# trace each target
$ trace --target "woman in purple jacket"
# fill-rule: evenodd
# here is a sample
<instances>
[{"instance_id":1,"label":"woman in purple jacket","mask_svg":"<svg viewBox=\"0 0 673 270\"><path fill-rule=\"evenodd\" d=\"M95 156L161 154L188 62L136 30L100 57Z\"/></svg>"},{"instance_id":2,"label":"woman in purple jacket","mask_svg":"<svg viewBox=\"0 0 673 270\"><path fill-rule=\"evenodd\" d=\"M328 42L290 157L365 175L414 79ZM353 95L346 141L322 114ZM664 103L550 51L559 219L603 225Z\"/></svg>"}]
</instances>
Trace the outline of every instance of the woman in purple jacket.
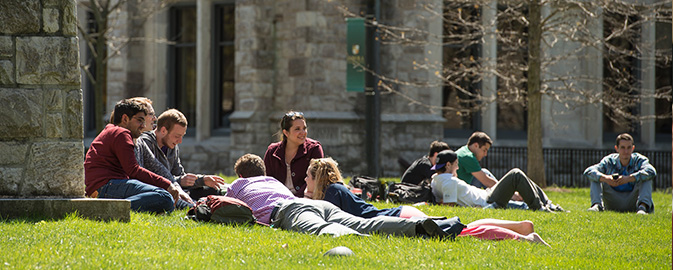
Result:
<instances>
[{"instance_id":1,"label":"woman in purple jacket","mask_svg":"<svg viewBox=\"0 0 673 270\"><path fill-rule=\"evenodd\" d=\"M264 157L267 175L275 178L286 185L296 197L304 197L306 171L310 164L310 160L324 157L323 150L319 141L307 138L307 128L306 121L302 112L293 111L289 111L282 118L280 124L281 129L278 133L280 141L269 145Z\"/></svg>"}]
</instances>

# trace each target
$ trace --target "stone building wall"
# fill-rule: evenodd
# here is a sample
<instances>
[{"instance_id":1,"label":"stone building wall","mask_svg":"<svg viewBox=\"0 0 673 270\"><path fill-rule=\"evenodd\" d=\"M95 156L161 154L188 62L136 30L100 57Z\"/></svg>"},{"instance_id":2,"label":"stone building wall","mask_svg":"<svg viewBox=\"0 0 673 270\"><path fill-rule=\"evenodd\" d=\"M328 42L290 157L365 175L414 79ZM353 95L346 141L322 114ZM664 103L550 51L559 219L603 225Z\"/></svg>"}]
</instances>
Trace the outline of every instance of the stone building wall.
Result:
<instances>
[{"instance_id":1,"label":"stone building wall","mask_svg":"<svg viewBox=\"0 0 673 270\"><path fill-rule=\"evenodd\" d=\"M345 174L366 173L365 94L345 92L346 16L364 16L367 1L345 0L334 1L314 0L235 0L235 112L230 116L231 129L215 131L212 127L210 104L198 106L197 119L201 120L194 137L186 137L181 146L181 158L186 170L192 172L233 174L233 163L244 153L263 155L269 143L277 141L273 134L278 131L278 123L284 112L291 109L303 111L308 119L309 136L322 142L326 154L338 160ZM387 0L382 2L382 24L398 27L397 33L411 41L381 45L382 72L388 78L411 82L417 85L390 84L395 94L383 90L381 97L381 170L384 176L400 176L399 158L411 161L427 153L430 141L443 139L455 148L464 144L471 130L444 134L442 112L436 108L442 104L442 88L433 85L442 63L441 33L442 19L437 12L441 12L443 0ZM159 113L169 106L171 80L168 43L160 41L168 39L168 30L171 23L168 9L152 15L138 35L145 39L144 46L129 46L111 60L109 76L116 78L108 87L108 109L120 98L147 94L154 102L155 108ZM610 148L602 142L602 131L595 128L602 117L601 107L580 109L569 112L547 99L543 105L545 147L569 147ZM227 1L201 0L180 0L178 6L196 6L201 13L196 20L200 23L197 51L198 73L197 99L204 103L210 100L215 74L210 74L213 58L209 47L203 44L212 44L211 29L215 13L207 14L208 10ZM496 146L525 147L526 138L511 138L497 133L497 103L492 103L479 114L475 127L488 133L497 141ZM556 71L569 71L573 74L600 72L602 62L566 61ZM140 28L132 22L133 6L120 10L117 18L128 20L114 34L134 37ZM497 47L494 36L486 35L481 46L479 59L496 59ZM481 84L486 97L497 93L496 76L486 76ZM484 9L482 26L487 26L496 15L497 1L490 1L491 8ZM639 149L655 147L639 143ZM558 52L546 51L550 56ZM602 32L598 26L593 31ZM574 68L578 64L587 65Z\"/></svg>"},{"instance_id":2,"label":"stone building wall","mask_svg":"<svg viewBox=\"0 0 673 270\"><path fill-rule=\"evenodd\" d=\"M26 197L34 196L83 197L84 191L82 107L75 2L66 0L2 0L0 4L0 66L0 151L0 196Z\"/></svg>"},{"instance_id":3,"label":"stone building wall","mask_svg":"<svg viewBox=\"0 0 673 270\"><path fill-rule=\"evenodd\" d=\"M243 153L250 152L263 155L269 143L277 140L271 135L279 131L279 121L285 111L292 110L304 111L309 127L309 137L319 140L322 144L326 155L336 158L345 174L360 174L367 173L365 146L365 119L366 97L364 93L346 93L346 18L348 14L363 15L367 8L359 1L246 1L237 3L236 84L236 111L232 117L232 129L230 159L232 163ZM411 106L401 97L383 94L382 98L381 145L381 163L382 173L387 176L398 176L400 169L397 160L399 156L412 161L426 152L430 142L442 138L440 112ZM385 76L429 82L433 71L415 70L414 63L425 59L436 60L431 54L441 57L439 43L426 40L431 45L403 47L397 46L382 46L382 70ZM441 20L406 20L411 17L428 18L423 5L407 0L385 1L383 9L397 12L381 18L384 22L398 26L416 27L428 31L441 31ZM420 90L407 87L403 91L412 92L429 105L441 105L441 89L427 89ZM429 35L417 38L430 39Z\"/></svg>"}]
</instances>

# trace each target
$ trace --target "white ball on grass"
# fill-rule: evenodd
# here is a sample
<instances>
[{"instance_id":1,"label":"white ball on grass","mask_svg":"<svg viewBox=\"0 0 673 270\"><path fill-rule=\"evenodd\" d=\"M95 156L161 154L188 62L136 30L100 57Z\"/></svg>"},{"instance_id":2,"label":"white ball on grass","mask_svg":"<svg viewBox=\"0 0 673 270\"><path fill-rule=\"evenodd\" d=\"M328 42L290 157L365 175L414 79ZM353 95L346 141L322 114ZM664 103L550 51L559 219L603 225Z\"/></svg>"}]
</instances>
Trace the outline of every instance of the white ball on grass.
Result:
<instances>
[{"instance_id":1,"label":"white ball on grass","mask_svg":"<svg viewBox=\"0 0 673 270\"><path fill-rule=\"evenodd\" d=\"M338 246L327 251L324 255L325 256L350 256L354 255L354 252L350 249L346 247L342 246Z\"/></svg>"}]
</instances>

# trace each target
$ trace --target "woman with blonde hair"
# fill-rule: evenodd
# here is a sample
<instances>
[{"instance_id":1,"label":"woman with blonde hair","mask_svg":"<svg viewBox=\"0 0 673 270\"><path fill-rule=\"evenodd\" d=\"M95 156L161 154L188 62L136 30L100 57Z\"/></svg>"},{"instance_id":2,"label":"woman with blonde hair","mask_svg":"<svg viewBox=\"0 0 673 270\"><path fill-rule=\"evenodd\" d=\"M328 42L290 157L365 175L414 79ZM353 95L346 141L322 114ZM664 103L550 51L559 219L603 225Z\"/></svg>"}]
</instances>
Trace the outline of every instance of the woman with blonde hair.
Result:
<instances>
[{"instance_id":1,"label":"woman with blonde hair","mask_svg":"<svg viewBox=\"0 0 673 270\"><path fill-rule=\"evenodd\" d=\"M306 173L306 189L304 193L306 197L318 200L326 200L343 210L353 215L365 218L371 218L377 216L391 216L404 218L427 217L425 213L411 206L400 206L395 208L379 209L351 193L344 184L342 176L338 168L338 164L334 159L329 158L312 159ZM481 219L468 224L458 236L471 236L487 240L496 240L513 239L538 243L549 246L534 230L533 222L527 220L521 221L515 221L492 219Z\"/></svg>"}]
</instances>

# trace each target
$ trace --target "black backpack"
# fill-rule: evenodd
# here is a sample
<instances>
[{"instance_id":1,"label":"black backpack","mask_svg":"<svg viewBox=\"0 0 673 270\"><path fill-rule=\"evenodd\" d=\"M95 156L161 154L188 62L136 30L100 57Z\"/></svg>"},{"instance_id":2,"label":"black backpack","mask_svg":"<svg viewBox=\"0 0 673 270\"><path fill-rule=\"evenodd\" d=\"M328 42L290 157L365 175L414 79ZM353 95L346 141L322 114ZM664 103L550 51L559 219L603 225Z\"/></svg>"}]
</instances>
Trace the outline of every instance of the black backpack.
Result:
<instances>
[{"instance_id":1,"label":"black backpack","mask_svg":"<svg viewBox=\"0 0 673 270\"><path fill-rule=\"evenodd\" d=\"M244 202L235 198L224 196L214 195L210 195L202 198L187 212L187 217L193 220L226 224L260 224L253 215L252 209Z\"/></svg>"},{"instance_id":2,"label":"black backpack","mask_svg":"<svg viewBox=\"0 0 673 270\"><path fill-rule=\"evenodd\" d=\"M388 197L392 202L399 203L412 204L422 202L434 203L435 202L431 187L428 183L424 181L419 185L408 183L391 183L388 188Z\"/></svg>"},{"instance_id":3,"label":"black backpack","mask_svg":"<svg viewBox=\"0 0 673 270\"><path fill-rule=\"evenodd\" d=\"M370 201L385 200L387 194L386 187L379 179L367 176L353 176L348 185L350 186L354 194L358 195L358 192L354 192L352 188L356 188L361 190L360 197L364 200Z\"/></svg>"}]
</instances>

